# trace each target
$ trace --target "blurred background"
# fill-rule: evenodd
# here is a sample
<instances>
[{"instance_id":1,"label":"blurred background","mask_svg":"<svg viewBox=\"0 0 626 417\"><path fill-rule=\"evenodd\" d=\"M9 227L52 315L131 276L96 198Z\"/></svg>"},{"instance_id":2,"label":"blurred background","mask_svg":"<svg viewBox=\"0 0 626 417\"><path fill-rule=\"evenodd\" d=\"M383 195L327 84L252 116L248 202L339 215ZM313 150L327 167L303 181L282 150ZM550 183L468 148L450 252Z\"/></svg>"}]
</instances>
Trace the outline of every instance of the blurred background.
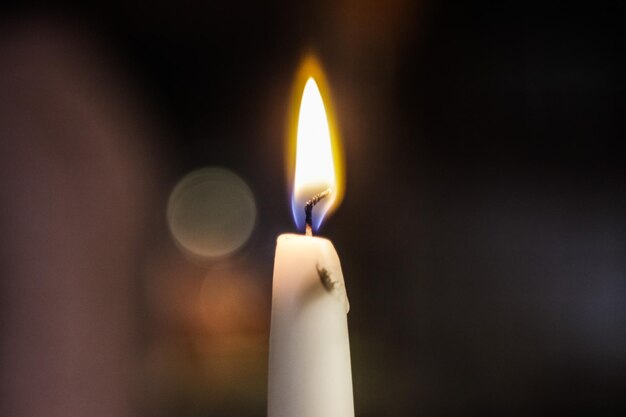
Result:
<instances>
[{"instance_id":1,"label":"blurred background","mask_svg":"<svg viewBox=\"0 0 626 417\"><path fill-rule=\"evenodd\" d=\"M64 2L4 2L0 8L0 271L0 414L4 416L265 416L269 317L275 237L294 230L285 179L284 138L292 80L304 53L314 50L326 70L345 147L347 184L344 202L320 232L332 239L340 255L351 305L349 320L356 416L617 415L626 411L626 167L620 145L624 137L624 3L479 2L338 0L244 4L236 2L95 2L80 6Z\"/></svg>"}]
</instances>

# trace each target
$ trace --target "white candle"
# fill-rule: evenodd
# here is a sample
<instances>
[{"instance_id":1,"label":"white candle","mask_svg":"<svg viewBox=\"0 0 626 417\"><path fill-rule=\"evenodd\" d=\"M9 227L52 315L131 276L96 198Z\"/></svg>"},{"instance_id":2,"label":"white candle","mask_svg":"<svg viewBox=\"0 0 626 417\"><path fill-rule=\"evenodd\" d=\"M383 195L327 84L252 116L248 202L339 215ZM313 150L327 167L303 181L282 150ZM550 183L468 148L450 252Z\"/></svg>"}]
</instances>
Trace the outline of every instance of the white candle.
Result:
<instances>
[{"instance_id":1,"label":"white candle","mask_svg":"<svg viewBox=\"0 0 626 417\"><path fill-rule=\"evenodd\" d=\"M294 158L292 210L296 224L300 229L306 228L306 235L286 234L279 236L276 249L273 280L269 362L268 417L353 417L354 413L347 316L349 306L339 258L330 240L312 236L312 231L318 228L323 218L340 200L342 186L338 172L342 168L337 163L337 142L333 145L325 106L318 86L309 70L324 82L321 71L315 61L307 61L301 70L304 89L295 91L302 94L298 117ZM305 217L305 206L309 209Z\"/></svg>"},{"instance_id":2,"label":"white candle","mask_svg":"<svg viewBox=\"0 0 626 417\"><path fill-rule=\"evenodd\" d=\"M347 318L348 305L339 258L331 242L322 238L291 234L284 234L278 237L274 268L270 340L268 417L347 417L354 416Z\"/></svg>"}]
</instances>

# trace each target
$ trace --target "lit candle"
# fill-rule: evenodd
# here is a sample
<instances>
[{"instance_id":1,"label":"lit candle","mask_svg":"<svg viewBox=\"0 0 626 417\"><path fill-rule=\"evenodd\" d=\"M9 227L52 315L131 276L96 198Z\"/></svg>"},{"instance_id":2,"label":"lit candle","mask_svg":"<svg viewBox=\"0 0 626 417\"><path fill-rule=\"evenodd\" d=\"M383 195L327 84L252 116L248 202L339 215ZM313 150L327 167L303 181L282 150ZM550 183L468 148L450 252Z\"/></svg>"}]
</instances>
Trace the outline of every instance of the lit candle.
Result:
<instances>
[{"instance_id":1,"label":"lit candle","mask_svg":"<svg viewBox=\"0 0 626 417\"><path fill-rule=\"evenodd\" d=\"M306 234L284 234L278 237L275 258L273 282L269 362L268 417L350 417L354 415L347 315L349 307L339 258L331 242L326 239L312 236L314 230L318 229L323 219L339 202L342 190L340 157L337 153L338 145L331 141L330 113L324 104L317 82L323 82L323 75L314 61L308 61L300 72L307 75L305 84L297 83L301 98L297 120L297 143L294 150L292 208L296 224Z\"/></svg>"}]
</instances>

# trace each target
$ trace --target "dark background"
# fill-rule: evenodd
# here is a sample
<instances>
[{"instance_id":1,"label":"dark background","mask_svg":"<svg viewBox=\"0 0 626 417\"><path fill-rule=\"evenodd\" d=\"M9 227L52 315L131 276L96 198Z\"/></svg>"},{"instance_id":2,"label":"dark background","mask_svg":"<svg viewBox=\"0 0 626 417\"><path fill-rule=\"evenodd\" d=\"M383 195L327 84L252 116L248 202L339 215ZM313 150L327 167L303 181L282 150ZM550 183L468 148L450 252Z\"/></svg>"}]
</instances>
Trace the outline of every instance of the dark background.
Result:
<instances>
[{"instance_id":1,"label":"dark background","mask_svg":"<svg viewBox=\"0 0 626 417\"><path fill-rule=\"evenodd\" d=\"M624 6L620 3L389 1L338 0L250 4L235 2L103 3L79 6L12 2L2 6L1 43L3 201L27 201L5 206L2 222L3 236L2 405L8 415L89 415L194 416L264 416L270 290L275 236L293 230L284 175L283 141L291 84L302 56L312 49L321 61L330 84L346 154L347 180L345 200L320 233L332 239L341 257L349 298L356 416L618 415L626 409L626 168L621 146L624 136ZM179 179L196 168L219 165L234 171L248 183L257 202L257 224L251 239L236 255L217 261L190 260L178 251L168 233L164 215L169 193ZM230 306L200 320L188 308L208 270L244 271L247 278L223 282L248 307L240 321L229 321ZM93 282L79 278L57 286L45 273L60 255L68 266L81 257ZM48 166L67 168L66 176L81 178L65 195L50 192ZM96 116L103 106L112 142L90 150L102 126ZM43 248L55 245L48 258L15 243L20 236L28 242L33 232ZM87 294L102 281L94 300L113 290L126 301L112 296L95 310ZM63 312L45 300L65 298L89 301ZM80 97L76 109L54 104L72 90ZM251 300L240 294L245 285L259 290ZM50 229L33 226L32 208ZM124 274L105 269L110 261L125 266ZM58 203L69 207L56 217L47 212ZM82 232L101 246L78 244ZM119 356L106 357L107 343L114 344ZM77 110L99 102L89 117ZM66 362L49 352L48 342L56 346ZM112 181L119 192L99 194ZM117 243L130 235L134 244L119 248ZM41 281L23 288L18 283L34 277ZM102 377L98 370L118 368L120 372ZM118 157L126 171L114 168ZM87 398L71 387L87 389Z\"/></svg>"}]
</instances>

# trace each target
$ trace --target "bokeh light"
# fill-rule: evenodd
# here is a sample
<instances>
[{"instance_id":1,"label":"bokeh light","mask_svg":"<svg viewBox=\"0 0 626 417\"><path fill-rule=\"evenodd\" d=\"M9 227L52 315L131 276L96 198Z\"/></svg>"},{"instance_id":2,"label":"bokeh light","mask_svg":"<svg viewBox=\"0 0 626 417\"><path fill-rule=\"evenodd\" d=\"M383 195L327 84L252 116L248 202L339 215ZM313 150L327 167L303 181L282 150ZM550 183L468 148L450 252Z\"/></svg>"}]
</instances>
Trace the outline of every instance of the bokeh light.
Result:
<instances>
[{"instance_id":1,"label":"bokeh light","mask_svg":"<svg viewBox=\"0 0 626 417\"><path fill-rule=\"evenodd\" d=\"M239 176L223 168L212 167L197 170L187 175L174 188L169 199L167 211L167 219L172 235L181 248L193 255L203 258L216 258L228 255L240 248L250 237L256 221L256 205L254 197L249 187Z\"/></svg>"},{"instance_id":2,"label":"bokeh light","mask_svg":"<svg viewBox=\"0 0 626 417\"><path fill-rule=\"evenodd\" d=\"M263 318L265 314L269 314L266 296L260 288L260 280L250 270L228 264L221 264L210 269L203 281L200 292L200 301L205 318L204 327L213 334L220 334L223 338L227 335L248 333L253 330L255 334L266 325Z\"/></svg>"},{"instance_id":3,"label":"bokeh light","mask_svg":"<svg viewBox=\"0 0 626 417\"><path fill-rule=\"evenodd\" d=\"M261 417L265 408L270 300L265 274L259 272L260 265L249 258L221 260L208 268L186 260L170 248L153 259L149 272L150 282L146 294L150 315L154 320L148 333L142 358L138 391L140 416L242 416Z\"/></svg>"}]
</instances>

